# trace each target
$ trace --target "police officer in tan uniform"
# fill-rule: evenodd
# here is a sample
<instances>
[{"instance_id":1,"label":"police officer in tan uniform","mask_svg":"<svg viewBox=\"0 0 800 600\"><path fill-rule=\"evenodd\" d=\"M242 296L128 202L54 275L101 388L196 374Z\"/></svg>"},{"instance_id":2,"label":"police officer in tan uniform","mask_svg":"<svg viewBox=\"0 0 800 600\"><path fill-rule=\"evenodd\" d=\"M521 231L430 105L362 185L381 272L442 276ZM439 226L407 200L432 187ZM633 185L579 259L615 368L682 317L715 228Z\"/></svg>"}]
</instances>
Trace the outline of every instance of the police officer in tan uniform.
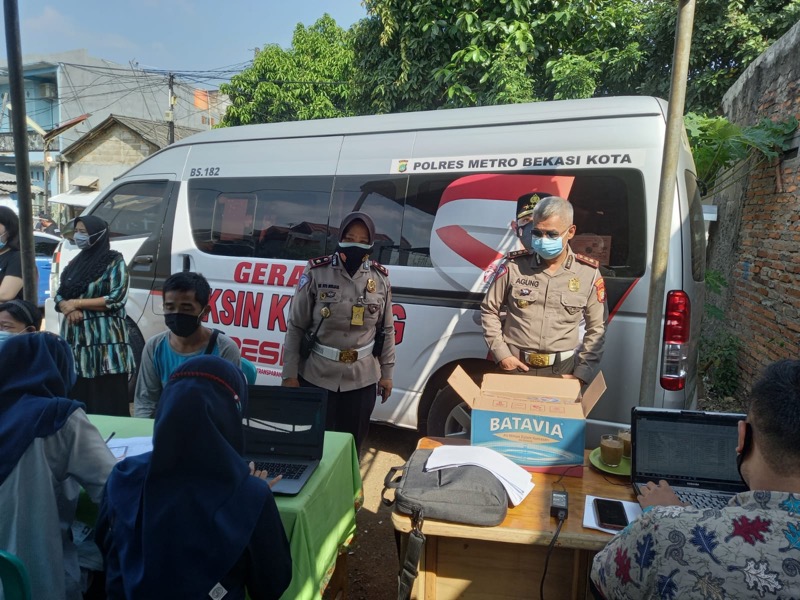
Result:
<instances>
[{"instance_id":1,"label":"police officer in tan uniform","mask_svg":"<svg viewBox=\"0 0 800 600\"><path fill-rule=\"evenodd\" d=\"M283 386L314 386L329 390L326 429L352 433L359 451L368 431L370 417L379 391L384 403L392 392L392 376L395 360L395 345L390 283L387 269L369 258L375 239L373 220L363 212L347 214L341 223L339 244L332 255L311 259L299 282L291 304L284 345Z\"/></svg>"},{"instance_id":2,"label":"police officer in tan uniform","mask_svg":"<svg viewBox=\"0 0 800 600\"><path fill-rule=\"evenodd\" d=\"M519 198L517 210L517 233L526 249L510 253L498 269L481 307L481 315L486 343L503 372L523 372L540 376L560 376L564 378L578 378L583 386L596 375L603 348L607 311L605 285L597 261L574 253L567 243L575 234L572 205L566 199L546 194L528 194ZM585 334L582 345L577 354L579 326L585 318Z\"/></svg>"}]
</instances>

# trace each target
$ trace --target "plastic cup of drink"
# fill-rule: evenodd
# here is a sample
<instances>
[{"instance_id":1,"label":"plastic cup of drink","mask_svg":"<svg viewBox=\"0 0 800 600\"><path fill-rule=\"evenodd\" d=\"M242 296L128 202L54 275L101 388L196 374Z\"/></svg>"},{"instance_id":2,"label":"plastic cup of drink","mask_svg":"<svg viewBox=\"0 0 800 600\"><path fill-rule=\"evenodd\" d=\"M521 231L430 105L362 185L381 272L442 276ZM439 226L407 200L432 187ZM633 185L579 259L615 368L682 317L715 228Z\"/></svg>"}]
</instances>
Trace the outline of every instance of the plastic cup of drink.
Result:
<instances>
[{"instance_id":1,"label":"plastic cup of drink","mask_svg":"<svg viewBox=\"0 0 800 600\"><path fill-rule=\"evenodd\" d=\"M613 467L618 467L622 460L624 444L618 435L611 434L601 435L600 448L600 459L606 466Z\"/></svg>"},{"instance_id":2,"label":"plastic cup of drink","mask_svg":"<svg viewBox=\"0 0 800 600\"><path fill-rule=\"evenodd\" d=\"M623 441L623 458L630 459L631 457L631 431L628 429L624 430L619 430L618 437Z\"/></svg>"}]
</instances>

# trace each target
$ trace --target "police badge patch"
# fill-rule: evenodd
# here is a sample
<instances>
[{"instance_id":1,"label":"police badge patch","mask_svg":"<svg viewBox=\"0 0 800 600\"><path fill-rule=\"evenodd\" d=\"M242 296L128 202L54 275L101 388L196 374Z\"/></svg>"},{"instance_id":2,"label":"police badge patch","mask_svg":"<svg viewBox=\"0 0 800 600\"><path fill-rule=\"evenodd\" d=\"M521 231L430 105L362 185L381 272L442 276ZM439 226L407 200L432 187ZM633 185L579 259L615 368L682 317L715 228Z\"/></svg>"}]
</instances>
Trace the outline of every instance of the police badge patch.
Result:
<instances>
[{"instance_id":1,"label":"police badge patch","mask_svg":"<svg viewBox=\"0 0 800 600\"><path fill-rule=\"evenodd\" d=\"M310 278L307 274L303 274L298 284L298 290L301 290L305 285L309 283L310 279Z\"/></svg>"}]
</instances>

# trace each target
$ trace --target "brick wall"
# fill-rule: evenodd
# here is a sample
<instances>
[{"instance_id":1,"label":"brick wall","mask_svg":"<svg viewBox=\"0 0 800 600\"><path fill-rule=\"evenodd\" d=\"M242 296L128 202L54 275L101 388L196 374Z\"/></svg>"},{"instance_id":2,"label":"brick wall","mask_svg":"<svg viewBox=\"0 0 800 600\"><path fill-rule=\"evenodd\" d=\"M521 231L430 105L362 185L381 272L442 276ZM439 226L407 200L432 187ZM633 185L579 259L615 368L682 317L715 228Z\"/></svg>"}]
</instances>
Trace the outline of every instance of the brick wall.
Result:
<instances>
[{"instance_id":1,"label":"brick wall","mask_svg":"<svg viewBox=\"0 0 800 600\"><path fill-rule=\"evenodd\" d=\"M741 377L741 396L745 395L763 367L780 358L800 358L800 187L800 159L797 152L800 135L796 135L790 151L778 159L753 165L746 179L714 200L719 208L719 223L713 230L709 246L709 268L720 271L730 284L721 298L712 299L726 314L724 323L706 323L704 334L713 335L725 331L735 334L742 344L739 362ZM745 71L722 101L726 118L741 125L756 124L763 116L780 121L792 116L800 118L800 22Z\"/></svg>"}]
</instances>

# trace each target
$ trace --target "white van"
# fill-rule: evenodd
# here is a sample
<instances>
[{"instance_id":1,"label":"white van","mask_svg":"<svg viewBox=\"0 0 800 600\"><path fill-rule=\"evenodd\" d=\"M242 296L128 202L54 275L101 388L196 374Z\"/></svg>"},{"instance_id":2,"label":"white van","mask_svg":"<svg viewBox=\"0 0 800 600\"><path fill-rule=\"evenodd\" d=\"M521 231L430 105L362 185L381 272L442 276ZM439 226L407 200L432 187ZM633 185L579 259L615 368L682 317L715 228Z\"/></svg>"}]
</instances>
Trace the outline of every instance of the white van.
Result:
<instances>
[{"instance_id":1,"label":"white van","mask_svg":"<svg viewBox=\"0 0 800 600\"><path fill-rule=\"evenodd\" d=\"M602 366L609 389L592 415L594 427L629 422L630 408L639 403L643 342L667 103L654 98L619 97L247 126L209 131L184 139L147 158L115 181L86 210L110 222L112 245L126 256L132 280L127 309L138 354L143 340L166 328L160 313L162 283L172 273L187 269L205 274L213 290L209 323L235 339L244 357L257 364L259 384L279 384L289 302L307 260L333 251L341 218L353 209L368 212L376 222L376 259L388 267L393 290L397 359L392 397L376 407L372 419L433 434L458 433L469 419L445 381L457 363L477 377L492 368L480 325L479 306L493 273L505 253L519 246L511 226L518 196L533 190L561 194L574 203L577 232L572 248L600 260L606 281L610 314ZM688 143L684 137L675 192L666 288L664 342L659 383L651 392L656 406L680 408L692 405L695 393L697 346L704 288L705 242L702 209ZM53 262L65 264L76 248L68 241ZM57 331L58 322L50 302L47 327Z\"/></svg>"}]
</instances>

